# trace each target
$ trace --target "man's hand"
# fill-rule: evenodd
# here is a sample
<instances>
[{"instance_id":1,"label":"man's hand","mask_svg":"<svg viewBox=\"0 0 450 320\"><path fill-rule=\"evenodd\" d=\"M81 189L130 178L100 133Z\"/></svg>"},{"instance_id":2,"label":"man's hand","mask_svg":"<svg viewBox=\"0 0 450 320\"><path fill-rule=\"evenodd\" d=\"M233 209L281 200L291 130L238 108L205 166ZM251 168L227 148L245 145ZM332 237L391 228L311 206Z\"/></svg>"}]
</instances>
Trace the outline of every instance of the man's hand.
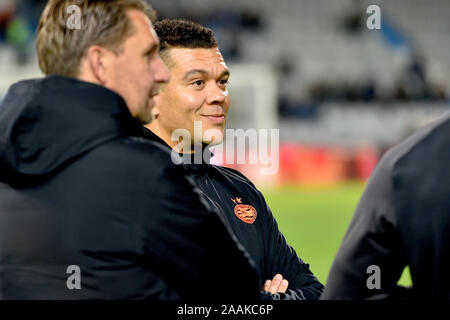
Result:
<instances>
[{"instance_id":1,"label":"man's hand","mask_svg":"<svg viewBox=\"0 0 450 320\"><path fill-rule=\"evenodd\" d=\"M264 283L263 290L267 292L272 292L270 293L274 294L278 292L281 293L285 293L288 287L288 282L285 278L284 280L281 274L276 274L272 280L268 280Z\"/></svg>"}]
</instances>

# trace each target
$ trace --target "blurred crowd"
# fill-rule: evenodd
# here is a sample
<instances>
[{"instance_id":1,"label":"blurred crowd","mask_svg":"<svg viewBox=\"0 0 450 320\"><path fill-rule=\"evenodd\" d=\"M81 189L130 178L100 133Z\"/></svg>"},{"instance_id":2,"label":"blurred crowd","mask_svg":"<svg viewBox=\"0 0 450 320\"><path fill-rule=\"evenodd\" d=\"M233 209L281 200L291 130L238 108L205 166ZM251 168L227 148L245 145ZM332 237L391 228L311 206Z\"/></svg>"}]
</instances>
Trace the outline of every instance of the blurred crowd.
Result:
<instances>
[{"instance_id":1,"label":"blurred crowd","mask_svg":"<svg viewBox=\"0 0 450 320\"><path fill-rule=\"evenodd\" d=\"M328 102L367 103L376 102L387 105L398 102L444 102L449 100L449 97L444 86L438 83L430 81L426 76L427 66L424 60L417 56L413 56L402 71L397 75L393 86L390 90L382 92L378 90L375 82L373 79L357 82L343 81L320 81L313 83L308 87L307 94L307 99L301 100L284 96L279 96L279 111L281 117L287 117L310 118L316 115L317 108L320 104Z\"/></svg>"},{"instance_id":2,"label":"blurred crowd","mask_svg":"<svg viewBox=\"0 0 450 320\"><path fill-rule=\"evenodd\" d=\"M287 118L293 117L306 119L315 117L318 106L325 102L349 103L367 103L368 107L373 102L388 106L393 103L418 102L434 103L450 101L450 93L447 83L441 82L431 79L429 64L426 57L421 53L421 48L411 40L411 35L395 26L395 21L390 21L388 16L383 16L380 34L384 44L394 50L403 51L403 66L400 70L392 71L394 80L390 88L381 88L372 75L368 74L364 79L350 80L344 77L337 79L314 81L308 84L305 97L301 99L283 95L279 96L279 106L280 116ZM338 21L337 29L351 38L364 37L366 30L366 20L367 16L364 5L359 0L352 0L347 12ZM289 77L292 73L294 62L288 60L280 63L279 74L284 78Z\"/></svg>"},{"instance_id":3,"label":"blurred crowd","mask_svg":"<svg viewBox=\"0 0 450 320\"><path fill-rule=\"evenodd\" d=\"M186 6L176 1L156 1L154 5L158 12L158 18L184 18L192 20L212 29L220 45L222 53L227 61L231 62L240 60L242 56L242 46L241 31L250 31L257 34L262 32L266 27L261 12L250 8L237 8L229 6L224 6L219 9L213 6L208 8L208 6L201 10L194 6Z\"/></svg>"},{"instance_id":4,"label":"blurred crowd","mask_svg":"<svg viewBox=\"0 0 450 320\"><path fill-rule=\"evenodd\" d=\"M230 60L239 59L240 55L240 47L239 31L242 29L248 29L256 32L263 28L260 14L251 10L236 10L232 8L227 8L223 10L214 10L203 12L196 10L189 10L182 6L177 6L176 1L167 1L166 5L162 4L158 6L158 18L179 18L181 17L193 20L211 28L218 34L219 40L223 49L223 54ZM33 45L35 31L39 21L39 17L47 1L45 0L0 0L0 45L9 45L17 49L18 63L27 63L28 46ZM225 29L228 32L220 32Z\"/></svg>"},{"instance_id":5,"label":"blurred crowd","mask_svg":"<svg viewBox=\"0 0 450 320\"><path fill-rule=\"evenodd\" d=\"M38 23L39 17L45 5L46 1L40 0L0 0L0 46L5 45L14 48L16 55L16 62L19 64L25 64L29 61L32 50L31 49L34 43L34 36Z\"/></svg>"}]
</instances>

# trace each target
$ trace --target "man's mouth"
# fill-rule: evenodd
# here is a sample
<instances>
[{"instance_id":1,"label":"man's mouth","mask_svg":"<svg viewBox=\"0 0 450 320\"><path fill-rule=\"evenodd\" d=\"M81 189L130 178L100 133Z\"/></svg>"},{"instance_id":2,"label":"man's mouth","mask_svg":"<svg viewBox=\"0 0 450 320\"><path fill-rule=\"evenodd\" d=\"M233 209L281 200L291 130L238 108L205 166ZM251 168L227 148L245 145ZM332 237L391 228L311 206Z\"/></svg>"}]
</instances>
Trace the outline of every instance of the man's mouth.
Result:
<instances>
[{"instance_id":1,"label":"man's mouth","mask_svg":"<svg viewBox=\"0 0 450 320\"><path fill-rule=\"evenodd\" d=\"M223 123L225 119L225 115L223 114L209 114L205 115L202 115L202 117L206 118L210 121L214 123Z\"/></svg>"}]
</instances>

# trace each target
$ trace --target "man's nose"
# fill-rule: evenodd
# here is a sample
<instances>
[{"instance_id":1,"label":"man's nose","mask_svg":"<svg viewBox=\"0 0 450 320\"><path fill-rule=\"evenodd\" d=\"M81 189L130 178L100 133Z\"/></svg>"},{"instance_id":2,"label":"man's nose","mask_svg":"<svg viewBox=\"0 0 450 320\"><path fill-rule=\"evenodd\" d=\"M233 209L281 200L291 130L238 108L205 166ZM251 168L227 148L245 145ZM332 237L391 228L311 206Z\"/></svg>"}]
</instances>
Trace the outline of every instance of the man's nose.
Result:
<instances>
[{"instance_id":1,"label":"man's nose","mask_svg":"<svg viewBox=\"0 0 450 320\"><path fill-rule=\"evenodd\" d=\"M225 101L228 94L227 90L223 90L216 84L209 86L207 94L207 103L210 104L223 104Z\"/></svg>"},{"instance_id":2,"label":"man's nose","mask_svg":"<svg viewBox=\"0 0 450 320\"><path fill-rule=\"evenodd\" d=\"M170 78L170 72L168 68L165 63L164 63L160 57L158 57L156 63L155 74L154 76L155 82L160 83L165 83L169 82Z\"/></svg>"}]
</instances>

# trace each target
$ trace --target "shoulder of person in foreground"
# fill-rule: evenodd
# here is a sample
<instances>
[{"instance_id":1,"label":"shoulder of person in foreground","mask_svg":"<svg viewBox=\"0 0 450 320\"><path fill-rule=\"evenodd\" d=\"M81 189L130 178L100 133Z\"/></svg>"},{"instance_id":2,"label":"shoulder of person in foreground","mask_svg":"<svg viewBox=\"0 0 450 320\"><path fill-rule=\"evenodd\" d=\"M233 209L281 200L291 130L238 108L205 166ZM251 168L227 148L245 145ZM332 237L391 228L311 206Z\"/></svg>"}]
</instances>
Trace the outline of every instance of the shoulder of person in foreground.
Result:
<instances>
[{"instance_id":1,"label":"shoulder of person in foreground","mask_svg":"<svg viewBox=\"0 0 450 320\"><path fill-rule=\"evenodd\" d=\"M409 201L416 201L408 196L422 181L409 181L418 172L423 172L424 167L429 166L431 154L418 157L412 154L429 147L435 150L442 149L438 146L445 141L449 144L450 114L446 114L443 118L424 127L390 150L383 156L370 178L366 188L359 202L349 227L332 265L322 299L351 299L396 298L407 297L412 293L397 284L403 270L407 263L405 243L399 227L399 204ZM447 133L442 136L442 131Z\"/></svg>"},{"instance_id":2,"label":"shoulder of person in foreground","mask_svg":"<svg viewBox=\"0 0 450 320\"><path fill-rule=\"evenodd\" d=\"M108 158L113 157L112 165L122 168L119 172L124 175L123 179L127 184L123 190L128 196L131 208L139 212L136 232L140 232L143 242L143 251L148 257L148 262L153 271L184 299L188 298L212 300L221 299L234 299L238 298L255 299L259 291L258 280L251 260L243 247L239 244L234 235L221 220L220 216L208 203L184 167L174 163L169 149L161 144L136 137L132 137L119 140L105 147L104 154ZM239 290L232 285L221 285L235 283Z\"/></svg>"},{"instance_id":3,"label":"shoulder of person in foreground","mask_svg":"<svg viewBox=\"0 0 450 320\"><path fill-rule=\"evenodd\" d=\"M267 251L265 265L265 270L267 279L262 280L270 280L278 273L289 281L289 287L285 293L275 293L271 298L277 300L318 300L323 290L323 286L310 270L309 265L299 258L296 252L287 242L284 236L280 231L277 223L261 192L256 187L247 177L237 170L225 167L215 166L220 171L231 179L235 180L247 185L252 191L256 193L260 200L266 216L267 222L266 230L267 234ZM265 293L263 299L267 299Z\"/></svg>"}]
</instances>

